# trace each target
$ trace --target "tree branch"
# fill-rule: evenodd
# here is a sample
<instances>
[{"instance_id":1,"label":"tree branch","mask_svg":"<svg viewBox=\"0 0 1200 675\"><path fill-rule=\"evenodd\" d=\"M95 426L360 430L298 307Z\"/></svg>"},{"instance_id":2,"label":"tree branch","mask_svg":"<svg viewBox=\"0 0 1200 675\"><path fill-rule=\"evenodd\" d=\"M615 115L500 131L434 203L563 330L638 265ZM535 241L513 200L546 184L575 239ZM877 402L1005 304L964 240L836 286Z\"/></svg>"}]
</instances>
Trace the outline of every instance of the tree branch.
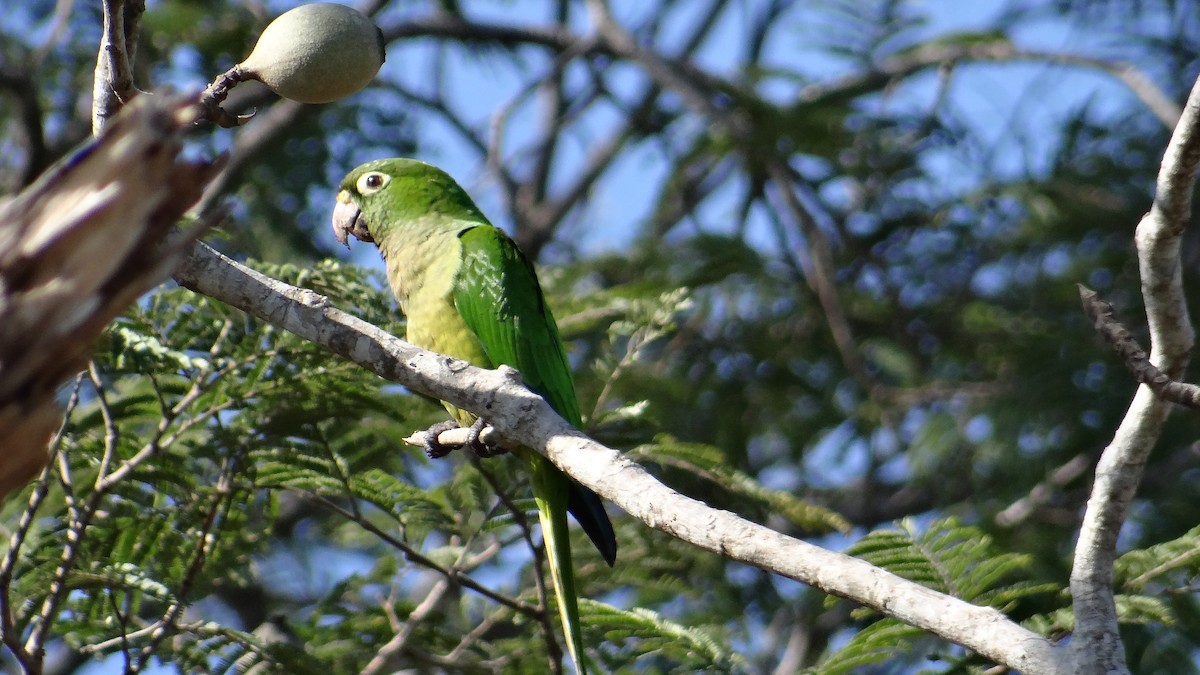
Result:
<instances>
[{"instance_id":1,"label":"tree branch","mask_svg":"<svg viewBox=\"0 0 1200 675\"><path fill-rule=\"evenodd\" d=\"M61 419L54 397L58 385L80 369L96 334L140 295L166 277L185 243L204 229L203 224L173 234L174 225L216 171L218 165L178 160L183 134L193 123L189 102L182 98L158 97L114 119L100 137L78 150L0 208L0 335L0 428L4 434L4 452L0 454L0 497L34 475L46 459L46 443Z\"/></svg>"},{"instance_id":2,"label":"tree branch","mask_svg":"<svg viewBox=\"0 0 1200 675\"><path fill-rule=\"evenodd\" d=\"M399 39L422 37L434 37L451 39L467 43L491 43L512 46L528 44L540 46L557 51L566 51L582 37L564 27L552 27L542 28L522 26L508 26L474 22L453 14L439 13L430 16L409 20L398 26L380 26L386 43Z\"/></svg>"},{"instance_id":3,"label":"tree branch","mask_svg":"<svg viewBox=\"0 0 1200 675\"><path fill-rule=\"evenodd\" d=\"M1086 313L1093 320L1096 330L1121 356L1126 366L1135 376L1138 382L1146 385L1163 399L1189 408L1200 409L1200 386L1174 380L1155 366L1131 334L1115 317L1112 305L1100 298L1094 291L1080 284L1079 290Z\"/></svg>"},{"instance_id":4,"label":"tree branch","mask_svg":"<svg viewBox=\"0 0 1200 675\"><path fill-rule=\"evenodd\" d=\"M848 98L884 88L892 81L930 68L972 62L991 62L1004 63L1027 62L1055 63L1101 71L1120 81L1166 126L1173 127L1181 115L1178 105L1146 76L1131 65L1095 58L1049 51L1022 49L1005 40L998 39L991 42L978 42L970 44L931 44L881 60L873 70L854 74L829 82L810 85L800 90L795 103L804 104L833 97Z\"/></svg>"},{"instance_id":5,"label":"tree branch","mask_svg":"<svg viewBox=\"0 0 1200 675\"><path fill-rule=\"evenodd\" d=\"M582 434L556 415L545 400L529 391L509 371L481 369L457 360L420 349L338 309L317 293L287 285L238 264L197 242L174 275L181 285L232 305L313 342L384 377L416 391L480 414L490 421L504 441L537 449L570 475L648 525L696 546L850 599L972 649L987 658L1028 674L1067 673L1065 654L1050 641L1010 621L995 609L975 606L890 574L865 562L794 539L682 495L661 484L637 464Z\"/></svg>"},{"instance_id":6,"label":"tree branch","mask_svg":"<svg viewBox=\"0 0 1200 675\"><path fill-rule=\"evenodd\" d=\"M449 581L444 578L436 582L423 599L409 615L408 619L396 629L392 638L384 644L361 671L359 675L377 675L394 670L392 659L403 651L416 628L431 615L451 587ZM390 603L384 607L390 610Z\"/></svg>"},{"instance_id":7,"label":"tree branch","mask_svg":"<svg viewBox=\"0 0 1200 675\"><path fill-rule=\"evenodd\" d=\"M103 31L94 75L92 117L93 135L98 135L110 119L130 100L138 93L133 81L132 70L132 54L136 46L136 29L141 13L145 8L144 2L132 2L126 7L126 0L104 0L102 4L103 14ZM131 24L127 31L126 22Z\"/></svg>"},{"instance_id":8,"label":"tree branch","mask_svg":"<svg viewBox=\"0 0 1200 675\"><path fill-rule=\"evenodd\" d=\"M865 392L872 393L876 386L861 352L836 287L836 269L832 244L794 192L792 171L781 161L771 161L766 168L769 176L806 239L809 254L808 263L803 270L806 281L818 299L834 342L847 369Z\"/></svg>"},{"instance_id":9,"label":"tree branch","mask_svg":"<svg viewBox=\"0 0 1200 675\"><path fill-rule=\"evenodd\" d=\"M793 105L800 106L824 100L849 98L885 88L895 80L925 70L952 64L975 62L1032 62L1053 63L1101 71L1120 81L1166 126L1174 126L1180 115L1179 106L1148 77L1131 65L1072 54L1020 48L1005 40L998 39L991 42L932 44L883 59L873 69L824 83L817 83L801 88ZM537 46L562 53L587 40L564 26L532 27L475 22L453 14L439 13L431 16L408 20L399 25L382 28L386 41L419 37L430 37L455 40L467 43L488 43L514 47L525 45ZM705 111L711 109L711 101L697 99L696 95L704 89L737 89L735 85L707 72L690 71L691 81L675 72L674 64L643 48L616 23L604 2L592 1L586 4L603 40L595 41L582 53L614 56L640 63L653 78L679 93L694 109Z\"/></svg>"},{"instance_id":10,"label":"tree branch","mask_svg":"<svg viewBox=\"0 0 1200 675\"><path fill-rule=\"evenodd\" d=\"M1170 403L1144 384L1140 386L1110 444L1103 450L1075 551L1075 561L1070 583L1077 626L1071 644L1076 673L1129 673L1119 635L1113 591L1113 565L1120 528L1126 518L1148 458L1170 410ZM1194 339L1182 287L1180 256L1181 237L1191 215L1191 199L1197 166L1200 162L1200 79L1195 84L1165 153L1157 182L1153 206L1137 226L1135 237L1152 348L1150 359L1169 379L1179 379L1187 363Z\"/></svg>"}]
</instances>

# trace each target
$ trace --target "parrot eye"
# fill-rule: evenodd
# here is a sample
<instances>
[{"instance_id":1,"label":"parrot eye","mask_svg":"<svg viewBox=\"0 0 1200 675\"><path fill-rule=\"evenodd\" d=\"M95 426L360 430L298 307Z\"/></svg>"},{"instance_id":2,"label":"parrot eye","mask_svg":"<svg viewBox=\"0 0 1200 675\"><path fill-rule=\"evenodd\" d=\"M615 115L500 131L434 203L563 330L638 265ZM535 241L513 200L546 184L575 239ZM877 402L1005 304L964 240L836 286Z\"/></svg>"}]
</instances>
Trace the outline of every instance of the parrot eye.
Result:
<instances>
[{"instance_id":1,"label":"parrot eye","mask_svg":"<svg viewBox=\"0 0 1200 675\"><path fill-rule=\"evenodd\" d=\"M367 195L378 191L389 183L392 178L386 174L379 172L371 172L360 177L356 183L356 187L360 194Z\"/></svg>"}]
</instances>

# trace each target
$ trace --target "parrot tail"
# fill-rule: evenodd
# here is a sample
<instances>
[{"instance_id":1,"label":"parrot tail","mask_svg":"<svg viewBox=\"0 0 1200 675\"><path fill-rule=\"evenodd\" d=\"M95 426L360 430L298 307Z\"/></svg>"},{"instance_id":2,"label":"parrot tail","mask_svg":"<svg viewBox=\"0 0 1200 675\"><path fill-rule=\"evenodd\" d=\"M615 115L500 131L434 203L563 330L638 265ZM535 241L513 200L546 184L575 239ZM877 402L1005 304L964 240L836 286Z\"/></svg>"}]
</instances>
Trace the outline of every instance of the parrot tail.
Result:
<instances>
[{"instance_id":1,"label":"parrot tail","mask_svg":"<svg viewBox=\"0 0 1200 675\"><path fill-rule=\"evenodd\" d=\"M586 675L586 669L583 663L583 644L567 522L567 506L572 492L571 481L548 460L540 456L530 457L532 468L533 493L538 509L547 561L550 570L561 621L570 657L579 675Z\"/></svg>"},{"instance_id":2,"label":"parrot tail","mask_svg":"<svg viewBox=\"0 0 1200 675\"><path fill-rule=\"evenodd\" d=\"M606 563L611 567L615 564L617 545L614 531L601 500L594 492L575 481L570 479L570 488L568 498L568 511L572 514L601 554Z\"/></svg>"}]
</instances>

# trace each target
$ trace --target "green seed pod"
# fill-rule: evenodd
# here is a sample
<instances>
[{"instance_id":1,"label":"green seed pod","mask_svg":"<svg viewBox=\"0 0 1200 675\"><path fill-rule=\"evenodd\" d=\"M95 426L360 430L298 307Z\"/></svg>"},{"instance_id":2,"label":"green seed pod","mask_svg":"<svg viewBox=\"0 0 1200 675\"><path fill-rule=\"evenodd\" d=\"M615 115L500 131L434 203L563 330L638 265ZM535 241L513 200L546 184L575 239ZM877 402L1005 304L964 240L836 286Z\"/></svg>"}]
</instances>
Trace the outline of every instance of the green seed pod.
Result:
<instances>
[{"instance_id":1,"label":"green seed pod","mask_svg":"<svg viewBox=\"0 0 1200 675\"><path fill-rule=\"evenodd\" d=\"M246 78L258 80L282 97L305 103L325 103L345 97L365 87L377 73L385 60L383 34L368 17L347 6L329 3L312 3L295 8L279 16L266 27L251 53L238 67Z\"/></svg>"}]
</instances>

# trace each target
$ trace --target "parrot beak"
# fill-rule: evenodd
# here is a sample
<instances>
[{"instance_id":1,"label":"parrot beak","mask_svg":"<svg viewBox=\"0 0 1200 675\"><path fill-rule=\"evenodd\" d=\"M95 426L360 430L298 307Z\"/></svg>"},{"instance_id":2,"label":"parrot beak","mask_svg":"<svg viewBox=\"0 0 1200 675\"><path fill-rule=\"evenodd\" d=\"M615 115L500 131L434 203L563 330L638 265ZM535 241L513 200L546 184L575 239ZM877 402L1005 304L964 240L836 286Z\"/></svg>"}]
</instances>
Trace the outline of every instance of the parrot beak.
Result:
<instances>
[{"instance_id":1,"label":"parrot beak","mask_svg":"<svg viewBox=\"0 0 1200 675\"><path fill-rule=\"evenodd\" d=\"M348 236L352 235L359 240L365 242L373 242L366 223L359 208L354 202L352 195L348 190L343 190L337 195L337 199L332 216L332 228L337 241L349 248Z\"/></svg>"}]
</instances>

